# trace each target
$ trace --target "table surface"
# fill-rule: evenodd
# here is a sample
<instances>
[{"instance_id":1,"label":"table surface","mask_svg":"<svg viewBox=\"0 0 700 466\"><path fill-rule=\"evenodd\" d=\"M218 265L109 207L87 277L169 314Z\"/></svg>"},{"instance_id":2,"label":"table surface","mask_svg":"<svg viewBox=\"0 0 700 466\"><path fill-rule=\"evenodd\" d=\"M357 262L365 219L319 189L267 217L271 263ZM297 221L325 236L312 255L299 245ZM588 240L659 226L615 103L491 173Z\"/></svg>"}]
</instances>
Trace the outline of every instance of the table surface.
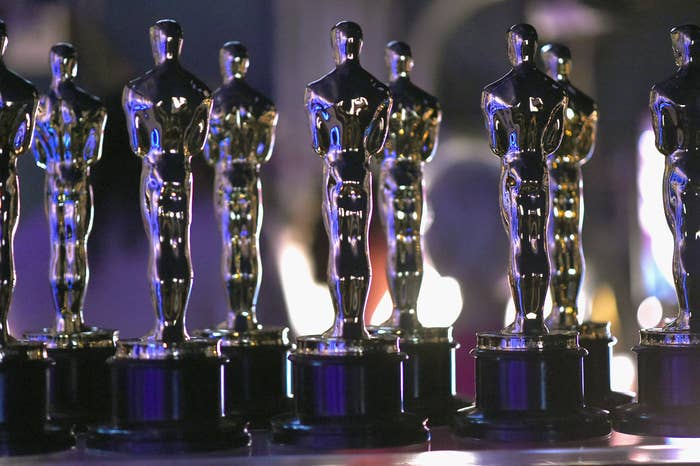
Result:
<instances>
[{"instance_id":1,"label":"table surface","mask_svg":"<svg viewBox=\"0 0 700 466\"><path fill-rule=\"evenodd\" d=\"M431 445L416 445L402 448L343 451L309 451L271 444L266 432L254 432L251 447L231 451L205 454L138 456L91 451L79 447L69 451L39 456L26 456L0 459L0 464L88 464L92 465L121 463L155 465L195 464L210 465L255 465L310 466L333 465L371 466L404 465L443 466L455 464L468 465L532 465L584 464L588 465L700 463L700 439L679 439L634 436L616 433L607 438L579 442L528 444L510 444L461 439L452 436L447 428L434 428Z\"/></svg>"}]
</instances>

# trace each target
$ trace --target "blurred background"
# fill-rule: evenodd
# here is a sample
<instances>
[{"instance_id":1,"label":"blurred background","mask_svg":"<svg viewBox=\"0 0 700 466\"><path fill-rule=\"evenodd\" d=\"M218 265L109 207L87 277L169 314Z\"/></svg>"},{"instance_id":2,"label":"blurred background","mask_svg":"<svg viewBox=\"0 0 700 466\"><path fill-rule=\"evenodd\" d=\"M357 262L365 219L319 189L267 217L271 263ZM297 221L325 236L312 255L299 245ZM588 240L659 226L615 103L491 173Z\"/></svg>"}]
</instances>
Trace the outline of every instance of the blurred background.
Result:
<instances>
[{"instance_id":1,"label":"blurred background","mask_svg":"<svg viewBox=\"0 0 700 466\"><path fill-rule=\"evenodd\" d=\"M146 334L154 320L146 277L147 245L139 210L140 160L130 152L120 98L124 84L153 66L146 30L158 19L171 18L181 23L185 37L182 61L213 89L219 86L218 49L228 39L246 43L252 60L247 80L274 100L280 114L275 150L263 173L265 215L261 245L264 273L257 315L265 325L289 325L296 334L317 333L330 326L332 309L325 281L327 242L320 218L322 161L312 152L303 101L304 86L333 68L328 29L340 20L354 20L363 26L365 41L361 62L372 73L385 81L384 46L390 40L404 40L412 46L415 63L413 82L440 98L444 114L437 155L425 169L429 208L426 218L426 269L418 313L425 326L455 325L455 335L462 345L458 358L458 391L473 394L473 361L468 354L478 331L502 328L512 307L506 280L507 238L499 219L497 182L500 162L489 150L479 106L481 89L508 71L505 31L512 23L529 22L537 28L541 42L558 41L570 46L573 57L572 83L598 100L600 113L597 149L584 170L586 212L583 240L587 267L580 303L585 319L609 320L618 339L613 366L613 388L627 390L636 387L633 347L640 328L654 326L676 313L676 298L671 283L672 240L664 218L661 195L662 156L656 151L647 108L649 87L675 71L667 32L674 25L700 22L700 3L677 0L561 0L353 0L199 0L1 0L0 15L7 23L9 43L4 62L45 92L49 84L48 50L55 41L71 41L79 50L79 84L104 100L109 113L102 161L93 168L96 219L89 245L91 276L85 311L88 324L119 329L125 338ZM43 209L43 172L28 153L19 162L22 210L15 246L18 280L10 320L15 334L53 324L53 307L48 280L48 231ZM192 160L195 180L191 245L195 278L188 314L189 329L212 326L223 320L227 309L220 273L220 247L212 203L212 170L199 155ZM366 320L379 323L392 308L385 281L385 243L376 214L371 233L373 280Z\"/></svg>"}]
</instances>

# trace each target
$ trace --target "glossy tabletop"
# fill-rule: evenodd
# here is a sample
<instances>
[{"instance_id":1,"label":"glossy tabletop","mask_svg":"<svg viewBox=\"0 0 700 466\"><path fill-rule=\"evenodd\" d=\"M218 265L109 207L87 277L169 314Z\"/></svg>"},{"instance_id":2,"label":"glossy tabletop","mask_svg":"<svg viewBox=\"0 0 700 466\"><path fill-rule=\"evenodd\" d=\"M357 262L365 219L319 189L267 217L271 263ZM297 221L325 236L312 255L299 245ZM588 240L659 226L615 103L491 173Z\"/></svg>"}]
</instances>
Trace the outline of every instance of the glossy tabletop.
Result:
<instances>
[{"instance_id":1,"label":"glossy tabletop","mask_svg":"<svg viewBox=\"0 0 700 466\"><path fill-rule=\"evenodd\" d=\"M212 465L268 465L273 464L286 466L343 465L419 465L432 466L453 464L470 465L498 464L502 465L577 464L598 465L621 464L649 464L700 463L700 439L677 439L653 437L641 437L616 433L608 438L587 441L550 444L507 444L474 440L463 440L452 436L447 428L433 429L433 438L430 447L413 446L404 448L321 452L304 450L274 445L269 442L267 434L263 432L254 432L252 447L218 453L163 456L136 456L88 451L79 447L70 451L48 455L7 458L0 460L1 464L119 464L125 462L152 465L195 464Z\"/></svg>"}]
</instances>

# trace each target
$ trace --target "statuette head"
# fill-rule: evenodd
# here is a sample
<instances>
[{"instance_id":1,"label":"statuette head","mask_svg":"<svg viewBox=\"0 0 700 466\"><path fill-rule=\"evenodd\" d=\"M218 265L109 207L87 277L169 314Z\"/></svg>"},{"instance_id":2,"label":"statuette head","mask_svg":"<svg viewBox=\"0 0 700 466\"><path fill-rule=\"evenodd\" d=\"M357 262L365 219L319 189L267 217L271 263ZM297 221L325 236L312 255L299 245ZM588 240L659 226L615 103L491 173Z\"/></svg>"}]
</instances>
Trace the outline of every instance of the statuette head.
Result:
<instances>
[{"instance_id":1,"label":"statuette head","mask_svg":"<svg viewBox=\"0 0 700 466\"><path fill-rule=\"evenodd\" d=\"M390 80L393 81L399 78L408 78L414 65L410 47L406 43L398 41L392 41L387 44L385 51L385 59L390 71Z\"/></svg>"},{"instance_id":2,"label":"statuette head","mask_svg":"<svg viewBox=\"0 0 700 466\"><path fill-rule=\"evenodd\" d=\"M219 59L220 69L224 82L229 82L234 79L240 79L245 77L249 66L249 56L246 47L241 43L237 41L231 41L225 43L220 50Z\"/></svg>"},{"instance_id":3,"label":"statuette head","mask_svg":"<svg viewBox=\"0 0 700 466\"><path fill-rule=\"evenodd\" d=\"M50 63L52 78L52 80L57 82L71 80L76 77L78 64L77 63L77 53L72 45L68 43L58 43L51 48L50 53Z\"/></svg>"},{"instance_id":4,"label":"statuette head","mask_svg":"<svg viewBox=\"0 0 700 466\"><path fill-rule=\"evenodd\" d=\"M149 30L150 35L151 47L154 60L156 64L161 64L167 61L178 61L183 42L183 35L179 24L173 20L160 20L153 26Z\"/></svg>"},{"instance_id":5,"label":"statuette head","mask_svg":"<svg viewBox=\"0 0 700 466\"><path fill-rule=\"evenodd\" d=\"M691 63L697 63L700 58L700 27L693 25L683 25L672 28L670 32L672 47L676 63L680 67L685 66Z\"/></svg>"},{"instance_id":6,"label":"statuette head","mask_svg":"<svg viewBox=\"0 0 700 466\"><path fill-rule=\"evenodd\" d=\"M513 66L517 66L523 63L529 63L534 64L535 55L538 37L535 28L527 23L512 25L507 32L508 48L508 56L510 61Z\"/></svg>"},{"instance_id":7,"label":"statuette head","mask_svg":"<svg viewBox=\"0 0 700 466\"><path fill-rule=\"evenodd\" d=\"M331 41L334 54L335 64L341 64L350 61L357 61L362 48L363 38L361 27L356 23L347 21L343 21L335 25L331 30Z\"/></svg>"}]
</instances>

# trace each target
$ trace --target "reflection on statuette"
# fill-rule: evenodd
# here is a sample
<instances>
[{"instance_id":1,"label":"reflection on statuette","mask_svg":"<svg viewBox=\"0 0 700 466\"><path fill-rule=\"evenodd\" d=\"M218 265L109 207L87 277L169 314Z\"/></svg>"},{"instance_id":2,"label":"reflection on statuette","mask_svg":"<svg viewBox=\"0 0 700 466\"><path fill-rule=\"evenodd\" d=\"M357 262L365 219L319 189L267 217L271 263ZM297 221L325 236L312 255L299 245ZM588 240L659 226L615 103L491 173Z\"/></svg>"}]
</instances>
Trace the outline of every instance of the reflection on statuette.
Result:
<instances>
[{"instance_id":1,"label":"reflection on statuette","mask_svg":"<svg viewBox=\"0 0 700 466\"><path fill-rule=\"evenodd\" d=\"M700 91L698 84L700 77L700 28L693 24L672 28L671 37L673 52L678 69L672 77L654 85L651 90L649 106L658 150L666 156L663 183L663 199L667 222L674 239L673 272L679 307L678 316L663 329L671 332L689 332L700 333L700 313L692 311L700 306L700 237L696 232L700 231L700 168L697 164L700 141Z\"/></svg>"},{"instance_id":2,"label":"reflection on statuette","mask_svg":"<svg viewBox=\"0 0 700 466\"><path fill-rule=\"evenodd\" d=\"M668 226L671 230L674 244L672 268L678 302L678 315L660 328L649 328L640 330L640 343L633 349L637 353L638 395L634 402L620 406L612 412L616 430L628 434L664 437L700 437L698 388L700 384L700 315L697 311L700 300L700 236L700 191L699 187L700 167L698 160L700 148L700 26L686 24L670 30L672 48L677 68L672 76L653 85L648 101L657 149L665 156L665 168L663 176L663 203Z\"/></svg>"},{"instance_id":3,"label":"reflection on statuette","mask_svg":"<svg viewBox=\"0 0 700 466\"><path fill-rule=\"evenodd\" d=\"M324 184L323 217L330 243L328 277L335 313L334 325L324 333L324 337L340 339L363 339L368 336L364 323L364 313L371 277L368 238L372 201L370 158L379 154L383 148L386 140L392 103L389 89L360 66L359 57L362 45L362 31L356 23L342 21L332 29L331 36L336 68L322 78L309 84L306 89L305 100L315 152L324 159Z\"/></svg>"},{"instance_id":4,"label":"reflection on statuette","mask_svg":"<svg viewBox=\"0 0 700 466\"><path fill-rule=\"evenodd\" d=\"M416 86L410 81L410 73L413 67L413 60L409 46L401 41L387 44L385 54L389 75L389 86L394 102L389 121L389 131L381 162L379 201L381 218L384 226L388 245L387 276L393 307L391 317L381 326L396 328L409 335L418 331L422 327L417 318L417 303L423 276L423 259L421 230L424 205L423 165L432 159L437 147L441 111L437 99Z\"/></svg>"},{"instance_id":5,"label":"reflection on statuette","mask_svg":"<svg viewBox=\"0 0 700 466\"><path fill-rule=\"evenodd\" d=\"M546 322L549 329L577 330L579 326L577 302L585 268L581 237L584 210L582 173L581 166L588 161L594 150L598 116L597 105L591 98L572 85L569 79L571 67L571 56L568 48L558 44L545 44L539 51L547 74L564 88L569 98L566 112L563 120L564 132L561 144L557 150L549 156L548 161L551 206L548 227L548 236L550 259L552 310Z\"/></svg>"},{"instance_id":6,"label":"reflection on statuette","mask_svg":"<svg viewBox=\"0 0 700 466\"><path fill-rule=\"evenodd\" d=\"M508 56L513 68L501 79L487 86L483 91L481 105L493 152L502 159L500 183L500 203L502 220L510 238L510 256L508 276L516 310L515 321L503 330L507 333L536 335L548 332L543 320L543 308L549 282L549 266L546 236L547 217L549 210L549 185L547 171L547 156L558 148L562 139L564 114L567 104L566 92L553 80L536 68L537 36L535 29L528 24L517 24L508 30Z\"/></svg>"},{"instance_id":7,"label":"reflection on statuette","mask_svg":"<svg viewBox=\"0 0 700 466\"><path fill-rule=\"evenodd\" d=\"M183 40L180 26L172 20L160 20L150 30L151 47L155 65L153 69L125 85L122 100L133 152L143 159L141 179L141 209L150 249L148 272L153 303L157 319L155 328L148 338L167 343L177 343L188 339L185 324L185 312L189 298L193 275L190 254L190 232L192 177L190 162L192 156L202 152L207 137L212 100L207 86L181 66L179 59Z\"/></svg>"},{"instance_id":8,"label":"reflection on statuette","mask_svg":"<svg viewBox=\"0 0 700 466\"><path fill-rule=\"evenodd\" d=\"M0 19L0 101L2 105L0 109L0 348L15 339L9 333L7 321L16 280L13 245L19 214L19 188L17 172L17 157L31 148L35 124L35 118L38 101L38 93L30 83L6 67L3 59L8 40L5 23Z\"/></svg>"},{"instance_id":9,"label":"reflection on statuette","mask_svg":"<svg viewBox=\"0 0 700 466\"><path fill-rule=\"evenodd\" d=\"M107 118L106 110L97 97L92 96L76 85L77 67L77 53L71 44L60 43L53 46L50 52L51 84L48 93L40 98L33 149L37 164L46 170L45 193L45 203L51 241L49 273L56 313L55 332L63 334L74 334L89 330L83 320L83 309L85 293L89 279L87 243L93 221L93 194L90 179L90 167L101 158L103 136Z\"/></svg>"},{"instance_id":10,"label":"reflection on statuette","mask_svg":"<svg viewBox=\"0 0 700 466\"><path fill-rule=\"evenodd\" d=\"M261 165L269 160L272 152L278 115L272 102L247 84L245 78L249 63L248 53L244 45L239 42L227 42L220 50L219 58L223 84L214 93L209 135L204 152L207 161L215 168L214 191L215 212L219 223L223 251L222 260L222 273L227 292L229 308L228 315L223 327L238 332L247 332L260 329L256 315L256 307L262 275L261 261L259 251L259 238L263 215L260 171Z\"/></svg>"}]
</instances>

